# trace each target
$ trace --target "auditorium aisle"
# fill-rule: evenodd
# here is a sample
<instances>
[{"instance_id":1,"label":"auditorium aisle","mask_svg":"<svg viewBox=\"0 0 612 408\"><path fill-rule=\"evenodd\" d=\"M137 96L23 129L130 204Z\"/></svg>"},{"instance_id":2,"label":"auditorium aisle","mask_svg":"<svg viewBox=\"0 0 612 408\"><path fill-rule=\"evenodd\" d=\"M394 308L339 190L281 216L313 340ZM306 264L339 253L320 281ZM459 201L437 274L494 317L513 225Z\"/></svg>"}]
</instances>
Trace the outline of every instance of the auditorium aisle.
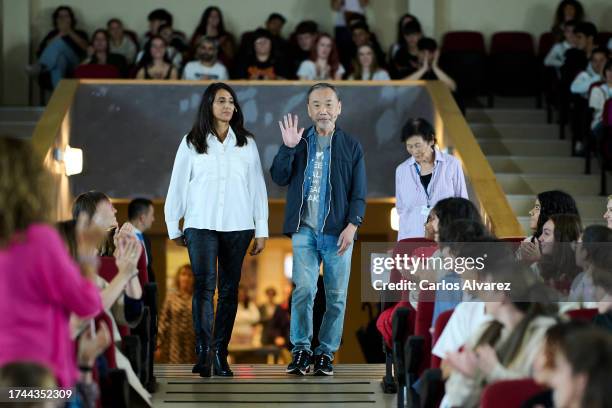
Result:
<instances>
[{"instance_id":1,"label":"auditorium aisle","mask_svg":"<svg viewBox=\"0 0 612 408\"><path fill-rule=\"evenodd\" d=\"M533 106L533 99L508 99L496 98L496 105L500 108L490 109L468 109L467 120L477 139L524 230L525 235L530 235L528 213L533 207L536 194L543 191L557 189L563 190L573 195L577 202L584 226L605 223L602 217L606 204L606 199L598 195L600 191L600 175L597 160L592 159L592 171L590 175L584 174L585 159L581 157L571 157L570 131L566 131L567 136L566 140L559 140L559 128L557 124L546 124L546 111L542 109L526 109L517 107ZM612 193L612 178L608 177L608 191Z\"/></svg>"},{"instance_id":2,"label":"auditorium aisle","mask_svg":"<svg viewBox=\"0 0 612 408\"><path fill-rule=\"evenodd\" d=\"M245 364L231 365L235 375L231 380L218 377L204 378L191 374L191 365L176 365L164 364L155 366L155 373L159 386L158 390L153 396L153 406L158 407L175 407L188 408L206 406L215 407L234 408L250 406L299 407L396 407L396 394L382 394L381 381L384 374L384 365L350 364L340 364L334 367L335 373L334 377L317 377L310 375L302 377L285 375L285 365Z\"/></svg>"}]
</instances>

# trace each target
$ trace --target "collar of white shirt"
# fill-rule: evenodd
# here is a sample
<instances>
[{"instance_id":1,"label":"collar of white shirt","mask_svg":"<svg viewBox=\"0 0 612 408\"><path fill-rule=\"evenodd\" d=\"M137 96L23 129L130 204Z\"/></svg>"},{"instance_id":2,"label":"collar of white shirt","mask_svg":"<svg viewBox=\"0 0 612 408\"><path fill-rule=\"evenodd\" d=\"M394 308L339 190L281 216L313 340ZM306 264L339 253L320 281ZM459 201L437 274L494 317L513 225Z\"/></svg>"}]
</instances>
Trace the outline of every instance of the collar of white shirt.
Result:
<instances>
[{"instance_id":1,"label":"collar of white shirt","mask_svg":"<svg viewBox=\"0 0 612 408\"><path fill-rule=\"evenodd\" d=\"M230 125L228 132L228 133L223 143L220 142L216 135L209 133L207 136L207 142L210 143L216 143L224 146L225 147L230 146L230 143L233 142L231 145L235 145L236 137L236 136L231 126Z\"/></svg>"}]
</instances>

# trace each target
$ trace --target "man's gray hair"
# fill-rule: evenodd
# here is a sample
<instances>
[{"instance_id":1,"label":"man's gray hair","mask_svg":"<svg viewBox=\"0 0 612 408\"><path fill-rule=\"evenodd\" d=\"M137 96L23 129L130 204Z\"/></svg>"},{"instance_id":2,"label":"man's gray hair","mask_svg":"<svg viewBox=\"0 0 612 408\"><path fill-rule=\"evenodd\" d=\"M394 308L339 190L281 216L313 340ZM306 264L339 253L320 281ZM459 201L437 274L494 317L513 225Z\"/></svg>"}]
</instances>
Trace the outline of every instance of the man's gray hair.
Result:
<instances>
[{"instance_id":1,"label":"man's gray hair","mask_svg":"<svg viewBox=\"0 0 612 408\"><path fill-rule=\"evenodd\" d=\"M329 83L322 82L320 83L315 84L308 90L307 97L307 103L309 100L309 98L312 92L313 92L320 89L330 89L336 94L337 98L339 101L341 100L339 92L335 86Z\"/></svg>"}]
</instances>

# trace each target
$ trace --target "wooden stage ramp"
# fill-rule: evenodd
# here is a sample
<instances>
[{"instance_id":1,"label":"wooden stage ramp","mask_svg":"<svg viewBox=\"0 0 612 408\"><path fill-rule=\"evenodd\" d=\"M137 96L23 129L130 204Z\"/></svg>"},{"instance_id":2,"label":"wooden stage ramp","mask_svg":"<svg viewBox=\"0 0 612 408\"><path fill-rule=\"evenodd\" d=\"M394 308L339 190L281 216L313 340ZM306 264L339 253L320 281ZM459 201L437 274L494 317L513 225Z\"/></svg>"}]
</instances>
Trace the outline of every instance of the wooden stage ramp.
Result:
<instances>
[{"instance_id":1,"label":"wooden stage ramp","mask_svg":"<svg viewBox=\"0 0 612 408\"><path fill-rule=\"evenodd\" d=\"M252 406L257 407L390 407L396 406L396 395L384 395L380 384L384 373L384 364L340 364L334 367L335 375L331 377L317 377L310 375L301 377L285 375L285 365L245 364L233 364L234 378L228 379L219 377L203 378L191 373L191 365L178 365L164 364L155 366L155 374L160 387L153 396L153 406L158 407L221 407L228 408Z\"/></svg>"}]
</instances>

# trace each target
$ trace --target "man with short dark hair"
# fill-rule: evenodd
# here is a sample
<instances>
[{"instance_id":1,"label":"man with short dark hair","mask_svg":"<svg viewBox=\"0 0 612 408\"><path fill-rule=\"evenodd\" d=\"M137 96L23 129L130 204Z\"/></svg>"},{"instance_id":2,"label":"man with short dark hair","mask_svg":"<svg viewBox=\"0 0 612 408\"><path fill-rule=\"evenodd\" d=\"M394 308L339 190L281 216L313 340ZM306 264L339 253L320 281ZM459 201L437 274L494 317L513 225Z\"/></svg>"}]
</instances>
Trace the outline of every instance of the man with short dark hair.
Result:
<instances>
[{"instance_id":1,"label":"man with short dark hair","mask_svg":"<svg viewBox=\"0 0 612 408\"><path fill-rule=\"evenodd\" d=\"M149 238L144 235L144 232L150 229L152 224L155 220L153 203L151 200L144 198L136 198L131 201L128 206L128 220L134 227L136 236L142 243L145 249L149 282L155 282L155 278L152 267L151 244Z\"/></svg>"},{"instance_id":2,"label":"man with short dark hair","mask_svg":"<svg viewBox=\"0 0 612 408\"><path fill-rule=\"evenodd\" d=\"M364 156L361 144L353 137L336 127L336 121L341 112L341 103L336 89L332 84L320 83L311 87L307 95L308 114L314 123L304 132L303 128L298 130L298 117L290 114L284 117L283 123L279 122L283 140L270 171L273 181L281 186L288 186L283 233L291 237L293 249L293 282L295 286L292 297L290 329L290 340L293 345L293 359L285 371L291 374L304 375L310 371L310 361L313 354L311 347L313 331L313 308L320 268L322 262L326 304L326 309L319 333L319 345L314 351L314 375L333 375L332 361L341 341L351 263L351 256L356 232L365 215L366 175Z\"/></svg>"}]
</instances>

